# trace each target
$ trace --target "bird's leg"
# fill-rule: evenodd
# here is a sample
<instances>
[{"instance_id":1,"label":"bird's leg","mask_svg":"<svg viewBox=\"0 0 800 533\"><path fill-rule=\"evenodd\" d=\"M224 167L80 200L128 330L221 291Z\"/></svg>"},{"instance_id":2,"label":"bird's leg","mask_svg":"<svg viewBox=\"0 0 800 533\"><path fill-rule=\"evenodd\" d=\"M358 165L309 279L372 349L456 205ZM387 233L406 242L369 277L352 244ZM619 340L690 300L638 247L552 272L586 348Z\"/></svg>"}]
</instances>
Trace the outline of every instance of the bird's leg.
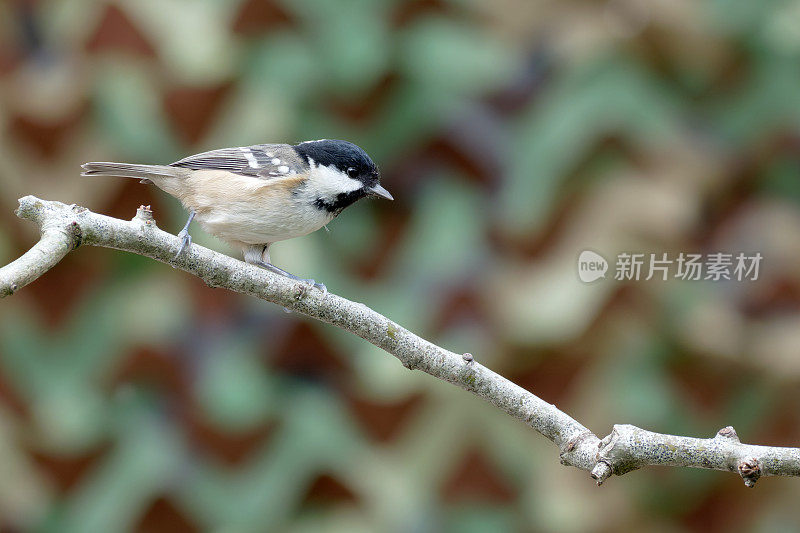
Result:
<instances>
[{"instance_id":1,"label":"bird's leg","mask_svg":"<svg viewBox=\"0 0 800 533\"><path fill-rule=\"evenodd\" d=\"M284 276L294 280L308 283L327 294L327 288L323 283L319 283L312 279L301 278L286 271L270 263L259 261L254 264L270 271Z\"/></svg>"},{"instance_id":2,"label":"bird's leg","mask_svg":"<svg viewBox=\"0 0 800 533\"><path fill-rule=\"evenodd\" d=\"M323 283L319 283L312 279L301 278L286 271L274 265L270 262L269 249L269 244L264 245L256 245L250 246L244 249L244 256L245 262L255 265L268 270L272 272L289 278L294 280L308 283L327 294L327 288Z\"/></svg>"},{"instance_id":3,"label":"bird's leg","mask_svg":"<svg viewBox=\"0 0 800 533\"><path fill-rule=\"evenodd\" d=\"M195 211L191 210L187 221L183 229L179 232L178 237L182 239L181 245L175 257L176 260L192 243L192 239L188 232L189 227L195 216Z\"/></svg>"}]
</instances>

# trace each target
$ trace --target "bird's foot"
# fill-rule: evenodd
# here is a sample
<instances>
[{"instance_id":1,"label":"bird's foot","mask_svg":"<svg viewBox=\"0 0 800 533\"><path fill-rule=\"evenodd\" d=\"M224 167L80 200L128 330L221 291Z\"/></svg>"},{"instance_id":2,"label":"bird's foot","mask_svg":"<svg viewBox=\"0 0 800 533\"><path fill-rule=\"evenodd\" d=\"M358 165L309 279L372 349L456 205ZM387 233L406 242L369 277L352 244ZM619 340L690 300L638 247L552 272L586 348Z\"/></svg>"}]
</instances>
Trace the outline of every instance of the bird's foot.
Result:
<instances>
[{"instance_id":1,"label":"bird's foot","mask_svg":"<svg viewBox=\"0 0 800 533\"><path fill-rule=\"evenodd\" d=\"M301 278L297 276L293 275L289 273L285 273L286 276L296 281L306 283L319 290L323 292L323 295L326 295L328 291L325 284L316 282L314 279Z\"/></svg>"},{"instance_id":2,"label":"bird's foot","mask_svg":"<svg viewBox=\"0 0 800 533\"><path fill-rule=\"evenodd\" d=\"M188 232L190 225L194 218L196 214L194 210L191 210L187 221L183 229L179 232L178 236L182 241L181 245L174 259L177 259L185 250L191 246L192 239Z\"/></svg>"},{"instance_id":3,"label":"bird's foot","mask_svg":"<svg viewBox=\"0 0 800 533\"><path fill-rule=\"evenodd\" d=\"M323 295L327 295L328 290L324 284L316 282L314 279L309 279L301 278L269 263L260 261L254 263L261 267L299 282L304 282L323 292Z\"/></svg>"},{"instance_id":4,"label":"bird's foot","mask_svg":"<svg viewBox=\"0 0 800 533\"><path fill-rule=\"evenodd\" d=\"M181 245L177 253L173 259L176 259L186 250L191 246L192 240L191 236L185 228L179 232L178 236L182 241Z\"/></svg>"},{"instance_id":5,"label":"bird's foot","mask_svg":"<svg viewBox=\"0 0 800 533\"><path fill-rule=\"evenodd\" d=\"M298 282L299 281L305 282L310 284L311 285L315 288L323 292L323 295L326 295L328 291L325 285L326 284L316 282L314 279L310 279L296 278Z\"/></svg>"}]
</instances>

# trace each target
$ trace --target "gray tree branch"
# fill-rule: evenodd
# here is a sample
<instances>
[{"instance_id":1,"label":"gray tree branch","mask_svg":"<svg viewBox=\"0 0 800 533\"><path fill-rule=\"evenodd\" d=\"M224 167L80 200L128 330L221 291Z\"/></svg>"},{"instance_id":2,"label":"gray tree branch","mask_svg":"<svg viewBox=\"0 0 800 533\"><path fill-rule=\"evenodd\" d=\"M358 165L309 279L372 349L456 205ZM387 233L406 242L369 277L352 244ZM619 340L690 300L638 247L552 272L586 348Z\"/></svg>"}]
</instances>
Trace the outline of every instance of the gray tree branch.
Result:
<instances>
[{"instance_id":1,"label":"gray tree branch","mask_svg":"<svg viewBox=\"0 0 800 533\"><path fill-rule=\"evenodd\" d=\"M364 305L283 277L195 244L178 258L174 257L181 244L178 238L157 228L150 209L142 207L130 222L94 213L84 208L27 196L21 199L17 216L38 223L41 240L21 257L0 269L0 296L8 296L36 279L58 263L68 252L83 244L118 249L149 257L198 276L210 287L219 287L260 298L351 332L393 355L407 368L420 370L473 393L539 432L558 446L562 464L585 470L600 484L613 474L620 475L647 465L683 466L738 472L749 487L761 476L772 475L800 476L800 449L741 444L732 427L722 428L714 438L702 439L654 433L629 425L616 425L610 435L601 439L567 414L475 361L469 354L457 354L430 343Z\"/></svg>"}]
</instances>

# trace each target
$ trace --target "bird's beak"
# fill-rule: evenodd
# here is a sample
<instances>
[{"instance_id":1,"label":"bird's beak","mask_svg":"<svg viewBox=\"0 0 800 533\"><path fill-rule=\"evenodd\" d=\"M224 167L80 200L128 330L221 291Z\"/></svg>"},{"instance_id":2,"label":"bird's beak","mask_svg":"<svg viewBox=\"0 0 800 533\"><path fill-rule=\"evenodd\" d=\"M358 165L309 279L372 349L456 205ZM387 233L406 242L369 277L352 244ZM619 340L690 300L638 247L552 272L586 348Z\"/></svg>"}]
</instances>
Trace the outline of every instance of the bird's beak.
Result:
<instances>
[{"instance_id":1,"label":"bird's beak","mask_svg":"<svg viewBox=\"0 0 800 533\"><path fill-rule=\"evenodd\" d=\"M393 200L393 196L383 187L379 184L377 184L372 187L369 190L371 193L378 196L389 200Z\"/></svg>"}]
</instances>

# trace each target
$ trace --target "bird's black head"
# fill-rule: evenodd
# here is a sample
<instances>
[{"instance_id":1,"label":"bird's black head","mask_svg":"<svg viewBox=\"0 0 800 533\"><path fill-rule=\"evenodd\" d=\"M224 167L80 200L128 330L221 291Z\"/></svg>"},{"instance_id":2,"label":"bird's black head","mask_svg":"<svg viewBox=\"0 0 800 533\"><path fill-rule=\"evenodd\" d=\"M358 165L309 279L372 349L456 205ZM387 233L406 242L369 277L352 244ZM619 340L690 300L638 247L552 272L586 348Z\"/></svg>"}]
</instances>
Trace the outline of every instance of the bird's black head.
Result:
<instances>
[{"instance_id":1,"label":"bird's black head","mask_svg":"<svg viewBox=\"0 0 800 533\"><path fill-rule=\"evenodd\" d=\"M358 146L350 142L342 140L324 139L315 141L307 141L294 146L296 152L309 163L312 161L316 164L328 167L334 167L351 178L359 180L369 187L379 182L379 172L377 167L366 152Z\"/></svg>"},{"instance_id":2,"label":"bird's black head","mask_svg":"<svg viewBox=\"0 0 800 533\"><path fill-rule=\"evenodd\" d=\"M372 195L392 199L391 195L380 184L380 174L378 168L365 151L349 141L324 139L316 141L307 141L293 146L296 152L312 167L316 169L317 179L314 184L319 194L314 203L321 209L337 213L361 198Z\"/></svg>"}]
</instances>

